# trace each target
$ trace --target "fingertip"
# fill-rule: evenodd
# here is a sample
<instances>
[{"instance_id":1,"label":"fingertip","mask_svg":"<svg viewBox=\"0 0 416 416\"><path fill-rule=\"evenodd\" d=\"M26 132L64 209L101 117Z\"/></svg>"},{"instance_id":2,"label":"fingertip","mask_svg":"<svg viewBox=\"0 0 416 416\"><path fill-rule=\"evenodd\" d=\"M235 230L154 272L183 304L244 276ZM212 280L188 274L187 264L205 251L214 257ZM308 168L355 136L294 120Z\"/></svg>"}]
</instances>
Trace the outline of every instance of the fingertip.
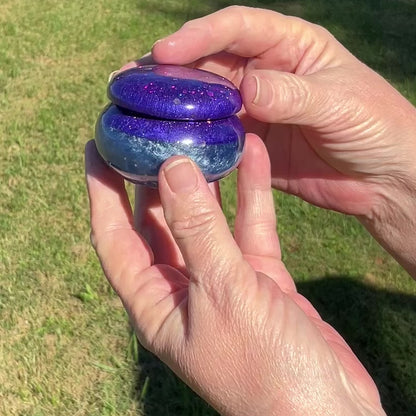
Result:
<instances>
[{"instance_id":1,"label":"fingertip","mask_svg":"<svg viewBox=\"0 0 416 416\"><path fill-rule=\"evenodd\" d=\"M241 82L240 87L240 91L244 104L247 105L256 101L257 96L259 89L259 80L254 73L249 73L244 76Z\"/></svg>"},{"instance_id":2,"label":"fingertip","mask_svg":"<svg viewBox=\"0 0 416 416\"><path fill-rule=\"evenodd\" d=\"M209 40L205 31L191 21L184 24L179 30L164 38L156 41L153 45L151 50L155 61L161 64L168 64L187 65L206 55L205 52L209 44Z\"/></svg>"},{"instance_id":3,"label":"fingertip","mask_svg":"<svg viewBox=\"0 0 416 416\"><path fill-rule=\"evenodd\" d=\"M86 173L90 175L91 172L97 164L99 165L102 163L104 163L98 152L96 147L95 140L89 140L86 144L84 149Z\"/></svg>"},{"instance_id":4,"label":"fingertip","mask_svg":"<svg viewBox=\"0 0 416 416\"><path fill-rule=\"evenodd\" d=\"M119 188L124 185L124 181L123 177L116 172L103 160L98 151L94 140L90 140L85 147L85 170L86 178L88 186L90 186L92 182L99 182L103 184L112 188Z\"/></svg>"},{"instance_id":5,"label":"fingertip","mask_svg":"<svg viewBox=\"0 0 416 416\"><path fill-rule=\"evenodd\" d=\"M252 117L260 121L270 123L307 125L312 126L321 122L317 108L329 103L328 99L331 93L331 88L329 84L325 84L318 78L316 83L316 78L312 75L305 76L283 71L275 70L258 69L249 72L243 79L241 85L241 93L246 111ZM322 115L326 112L321 111Z\"/></svg>"},{"instance_id":6,"label":"fingertip","mask_svg":"<svg viewBox=\"0 0 416 416\"><path fill-rule=\"evenodd\" d=\"M91 139L86 143L84 148L85 154L85 155L89 157L90 153L97 150L96 149L95 140Z\"/></svg>"},{"instance_id":7,"label":"fingertip","mask_svg":"<svg viewBox=\"0 0 416 416\"><path fill-rule=\"evenodd\" d=\"M161 38L161 39L156 40L153 44L151 48L151 51L152 55L157 54L160 48L159 45L161 45L165 42L165 38ZM163 45L162 48L163 50Z\"/></svg>"},{"instance_id":8,"label":"fingertip","mask_svg":"<svg viewBox=\"0 0 416 416\"><path fill-rule=\"evenodd\" d=\"M181 156L174 156L165 161L161 167L159 175L159 186L162 199L164 194L168 193L172 196L177 195L184 197L195 192L199 188L203 178L202 174L196 164L192 160L187 157Z\"/></svg>"},{"instance_id":9,"label":"fingertip","mask_svg":"<svg viewBox=\"0 0 416 416\"><path fill-rule=\"evenodd\" d=\"M240 91L245 108L248 113L255 118L261 121L270 121L271 118L275 116L276 108L281 97L277 97L274 79L279 76L279 71L257 70L246 74L242 80L240 87Z\"/></svg>"},{"instance_id":10,"label":"fingertip","mask_svg":"<svg viewBox=\"0 0 416 416\"><path fill-rule=\"evenodd\" d=\"M120 73L129 69L139 66L138 61L131 61L121 67L120 69L112 71L108 76L108 83L112 83L110 82Z\"/></svg>"},{"instance_id":11,"label":"fingertip","mask_svg":"<svg viewBox=\"0 0 416 416\"><path fill-rule=\"evenodd\" d=\"M143 55L143 56L136 60L130 61L122 66L119 70L114 71L110 74L110 78L109 81L116 75L119 73L127 70L145 65L151 65L156 63L153 56L151 51Z\"/></svg>"},{"instance_id":12,"label":"fingertip","mask_svg":"<svg viewBox=\"0 0 416 416\"><path fill-rule=\"evenodd\" d=\"M134 60L136 61L131 61L122 66L119 70L113 72L116 74L120 72L122 72L129 69L134 68L139 66L139 60Z\"/></svg>"},{"instance_id":13,"label":"fingertip","mask_svg":"<svg viewBox=\"0 0 416 416\"><path fill-rule=\"evenodd\" d=\"M171 63L175 63L174 55L175 56L174 52L176 48L176 43L174 37L175 33L166 38L160 39L156 41L153 45L151 49L152 56L153 56L156 62L161 63L167 64Z\"/></svg>"},{"instance_id":14,"label":"fingertip","mask_svg":"<svg viewBox=\"0 0 416 416\"><path fill-rule=\"evenodd\" d=\"M173 156L164 162L160 168L158 180L159 186L159 195L162 191L165 195L166 192L173 193L172 187L176 185L171 182L181 182L183 173L177 175L175 172L175 165L180 170L184 167L181 162L189 162L192 166L191 175L184 178L184 179L193 181L192 176L196 182L195 188L192 184L190 191L186 193L195 192L197 188L201 188L202 185L207 192L209 192L216 199L219 204L221 204L221 197L219 181L216 181L208 183L206 179L198 167L193 160L183 156ZM171 184L167 183L170 179ZM166 173L168 170L168 176Z\"/></svg>"},{"instance_id":15,"label":"fingertip","mask_svg":"<svg viewBox=\"0 0 416 416\"><path fill-rule=\"evenodd\" d=\"M266 157L268 160L268 152L266 147L262 139L257 135L253 133L247 133L245 140L245 146L243 154L243 158L249 158L256 159L260 158L262 159Z\"/></svg>"}]
</instances>

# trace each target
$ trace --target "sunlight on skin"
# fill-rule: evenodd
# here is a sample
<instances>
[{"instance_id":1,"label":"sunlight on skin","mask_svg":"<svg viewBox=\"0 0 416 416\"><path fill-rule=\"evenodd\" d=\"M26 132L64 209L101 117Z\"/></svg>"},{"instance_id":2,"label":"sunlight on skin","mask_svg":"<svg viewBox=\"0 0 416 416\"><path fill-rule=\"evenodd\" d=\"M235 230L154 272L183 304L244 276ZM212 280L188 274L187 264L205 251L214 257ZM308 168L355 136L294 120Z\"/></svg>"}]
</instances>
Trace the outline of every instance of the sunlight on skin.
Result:
<instances>
[{"instance_id":1,"label":"sunlight on skin","mask_svg":"<svg viewBox=\"0 0 416 416\"><path fill-rule=\"evenodd\" d=\"M416 242L412 232L416 176L414 166L416 113L413 107L383 79L355 58L324 29L301 20L265 10L232 7L185 24L180 30L155 44L151 54L121 69L152 62L193 66L213 71L233 81L241 89L244 105L240 115L249 134L238 176L238 209L233 238L216 198L193 163L178 157L164 164L159 175L160 193L137 187L135 220L129 206L122 181L100 161L92 144L87 147L87 170L94 244L108 278L124 302L142 343L154 352L209 403L225 415L282 414L383 415L376 386L347 344L333 328L321 319L312 305L296 291L292 278L281 261L271 186L296 195L316 205L355 215L411 274L415 271L414 247Z\"/></svg>"},{"instance_id":2,"label":"sunlight on skin","mask_svg":"<svg viewBox=\"0 0 416 416\"><path fill-rule=\"evenodd\" d=\"M301 414L314 408L317 414L342 414L357 414L357 408L370 414L382 414L377 390L372 380L345 342L334 329L322 321L313 306L302 296L297 293L292 279L280 259L280 248L275 229L275 216L270 187L270 167L265 147L258 137L248 134L246 150L240 166L238 179L239 205L236 221L235 239L231 236L217 200L196 167L178 157L164 165L160 174L160 201L152 190L140 189L141 213L152 219L139 225L140 236L133 227L133 217L121 179L101 161L92 142L87 148L87 170L94 244L108 278L122 299L134 323L141 342L154 352L207 401L224 414L272 414L283 411L287 414ZM150 247L141 236L151 234L150 226L156 235L163 233L163 254L158 239L150 239ZM184 165L191 169L183 175L175 169ZM176 182L181 178L183 183L176 183L177 189L173 189L172 171ZM164 217L151 213L163 209ZM193 176L194 182L185 184Z\"/></svg>"},{"instance_id":3,"label":"sunlight on skin","mask_svg":"<svg viewBox=\"0 0 416 416\"><path fill-rule=\"evenodd\" d=\"M294 17L288 17L272 11L233 6L187 23L175 33L155 43L151 56L144 59L162 63L191 65L216 72L232 81L239 87L243 97L244 107L240 115L247 131L257 133L268 147L272 168L272 185L278 189L294 194L315 205L357 216L383 247L393 255L411 275L416 276L416 236L409 231L415 228L413 195L416 191L415 143L416 109L386 81L352 55L323 28Z\"/></svg>"}]
</instances>

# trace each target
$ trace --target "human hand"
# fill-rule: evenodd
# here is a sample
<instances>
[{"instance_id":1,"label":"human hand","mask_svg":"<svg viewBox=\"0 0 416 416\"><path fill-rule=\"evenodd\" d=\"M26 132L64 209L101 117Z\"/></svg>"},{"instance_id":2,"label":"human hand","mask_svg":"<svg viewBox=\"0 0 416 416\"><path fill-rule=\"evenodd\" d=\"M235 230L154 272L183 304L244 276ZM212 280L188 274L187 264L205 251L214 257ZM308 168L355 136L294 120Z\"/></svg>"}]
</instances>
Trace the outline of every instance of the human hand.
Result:
<instances>
[{"instance_id":1,"label":"human hand","mask_svg":"<svg viewBox=\"0 0 416 416\"><path fill-rule=\"evenodd\" d=\"M93 142L88 143L86 150L87 181L91 207L92 241L107 277L123 301L141 343L157 355L210 404L224 415L383 415L377 390L372 380L346 343L335 330L322 320L309 302L297 293L292 279L281 260L272 195L270 188L270 165L265 147L259 138L249 134L238 174L238 208L233 239L217 200L198 169L184 157L175 157L163 165L159 175L160 202L155 190L138 188L137 230L122 178L104 164L98 155Z\"/></svg>"},{"instance_id":2,"label":"human hand","mask_svg":"<svg viewBox=\"0 0 416 416\"><path fill-rule=\"evenodd\" d=\"M233 6L205 17L188 22L177 32L155 43L151 56L157 63L188 64L218 73L232 80L241 90L244 106L241 116L247 130L258 134L265 141L271 159L273 187L294 194L313 204L357 216L386 249L391 252L411 274L416 275L416 221L414 217L416 185L416 109L382 78L352 55L323 28L293 17L289 17L267 10Z\"/></svg>"}]
</instances>

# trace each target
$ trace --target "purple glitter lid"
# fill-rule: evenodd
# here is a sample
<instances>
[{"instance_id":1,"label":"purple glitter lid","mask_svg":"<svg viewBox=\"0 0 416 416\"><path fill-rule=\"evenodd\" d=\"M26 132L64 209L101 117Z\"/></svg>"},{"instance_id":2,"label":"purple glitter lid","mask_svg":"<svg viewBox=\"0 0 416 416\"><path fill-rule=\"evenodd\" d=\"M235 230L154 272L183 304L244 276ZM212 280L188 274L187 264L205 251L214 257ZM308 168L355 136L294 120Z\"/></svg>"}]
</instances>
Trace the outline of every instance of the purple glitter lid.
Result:
<instances>
[{"instance_id":1,"label":"purple glitter lid","mask_svg":"<svg viewBox=\"0 0 416 416\"><path fill-rule=\"evenodd\" d=\"M242 103L239 91L230 81L218 75L206 71L171 65L150 65L130 69L116 75L111 81L108 88L108 96L114 104L134 112L161 119L180 120L205 120L225 118L237 113L241 109Z\"/></svg>"}]
</instances>

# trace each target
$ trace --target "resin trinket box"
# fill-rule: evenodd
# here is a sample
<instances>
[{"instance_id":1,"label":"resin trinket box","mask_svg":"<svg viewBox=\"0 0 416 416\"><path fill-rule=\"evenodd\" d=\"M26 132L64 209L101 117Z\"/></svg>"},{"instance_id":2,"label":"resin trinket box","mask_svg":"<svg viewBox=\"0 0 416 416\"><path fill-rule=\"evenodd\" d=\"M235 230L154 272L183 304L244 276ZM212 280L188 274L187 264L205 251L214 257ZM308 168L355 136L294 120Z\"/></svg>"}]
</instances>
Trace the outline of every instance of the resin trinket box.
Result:
<instances>
[{"instance_id":1,"label":"resin trinket box","mask_svg":"<svg viewBox=\"0 0 416 416\"><path fill-rule=\"evenodd\" d=\"M113 168L130 181L156 187L159 167L168 158L175 155L187 155L197 164L208 181L215 181L227 175L237 166L242 154L245 134L241 122L235 114L241 109L241 97L237 88L228 80L218 75L206 71L171 65L149 65L133 68L119 73L112 78L108 86L108 95L111 102L100 115L97 122L95 139L97 148L103 159Z\"/></svg>"}]
</instances>

